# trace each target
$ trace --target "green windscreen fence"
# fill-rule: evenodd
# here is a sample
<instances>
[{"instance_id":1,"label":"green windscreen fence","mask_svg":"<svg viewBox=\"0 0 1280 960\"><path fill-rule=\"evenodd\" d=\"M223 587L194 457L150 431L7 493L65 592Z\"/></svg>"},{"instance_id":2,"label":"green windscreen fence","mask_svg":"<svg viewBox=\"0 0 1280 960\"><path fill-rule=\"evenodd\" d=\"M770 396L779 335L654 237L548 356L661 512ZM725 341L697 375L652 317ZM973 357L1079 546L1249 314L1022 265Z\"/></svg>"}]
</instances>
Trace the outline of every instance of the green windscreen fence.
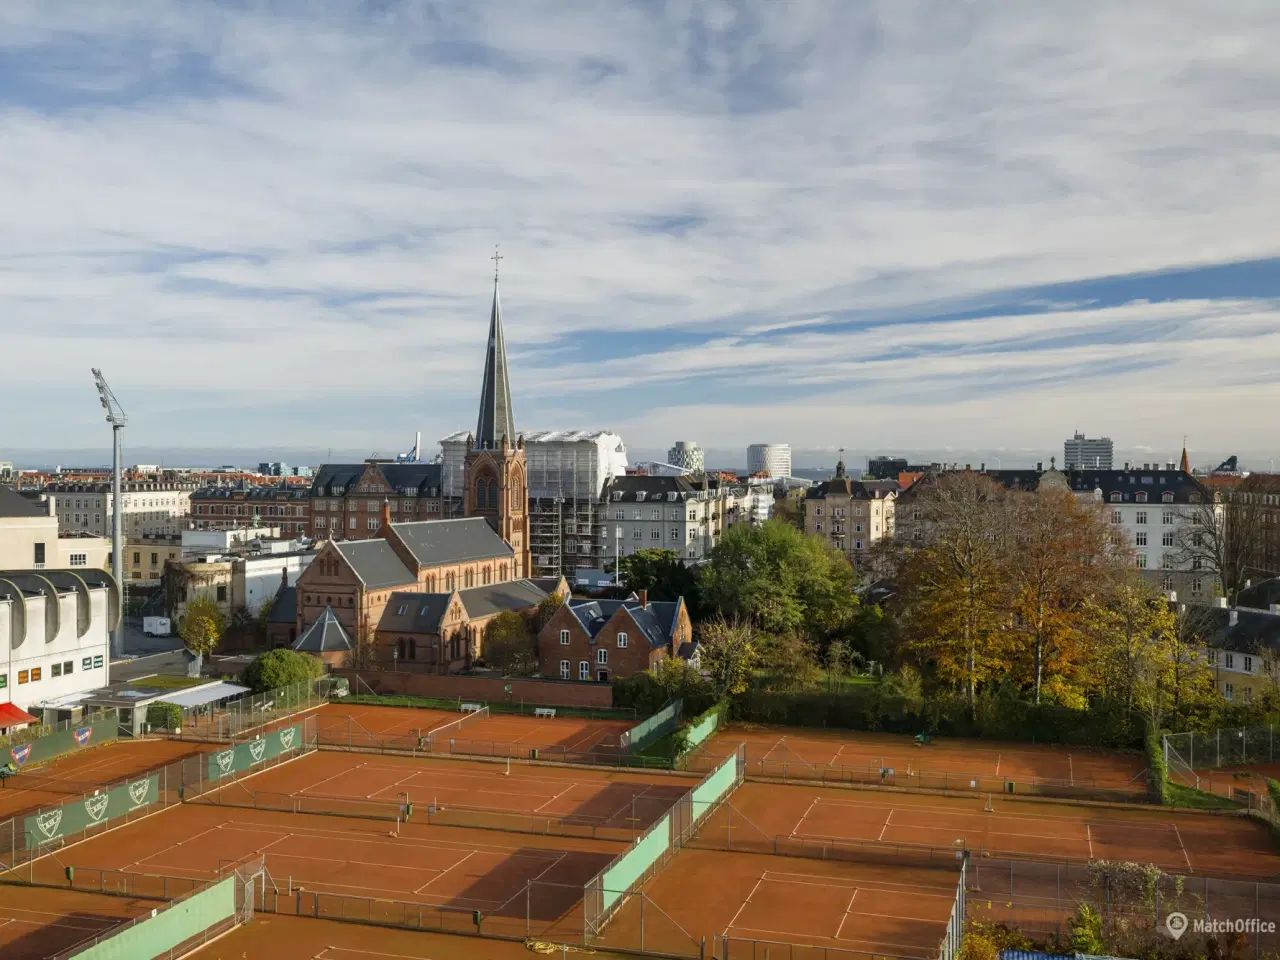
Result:
<instances>
[{"instance_id":1,"label":"green windscreen fence","mask_svg":"<svg viewBox=\"0 0 1280 960\"><path fill-rule=\"evenodd\" d=\"M7 758L0 754L4 762L12 761L19 769L30 764L44 763L58 756L80 750L116 739L118 730L118 718L113 715L107 718L101 718L74 725L20 745L7 747Z\"/></svg>"},{"instance_id":2,"label":"green windscreen fence","mask_svg":"<svg viewBox=\"0 0 1280 960\"><path fill-rule=\"evenodd\" d=\"M210 780L216 780L242 772L262 762L302 748L304 742L301 724L294 724L268 733L252 740L238 742L225 749L209 754L207 762L207 775Z\"/></svg>"},{"instance_id":3,"label":"green windscreen fence","mask_svg":"<svg viewBox=\"0 0 1280 960\"><path fill-rule=\"evenodd\" d=\"M731 793L736 788L738 781L738 757L734 755L727 758L714 770L703 779L691 792L692 821L695 825L703 816Z\"/></svg>"},{"instance_id":4,"label":"green windscreen fence","mask_svg":"<svg viewBox=\"0 0 1280 960\"><path fill-rule=\"evenodd\" d=\"M642 876L659 862L670 848L670 815L664 815L625 853L601 873L601 915L602 921L610 916L615 906L639 881Z\"/></svg>"},{"instance_id":5,"label":"green windscreen fence","mask_svg":"<svg viewBox=\"0 0 1280 960\"><path fill-rule=\"evenodd\" d=\"M216 925L234 923L237 911L235 889L237 878L231 875L181 900L171 901L152 915L140 919L104 936L91 945L71 955L67 960L136 960L160 956Z\"/></svg>"},{"instance_id":6,"label":"green windscreen fence","mask_svg":"<svg viewBox=\"0 0 1280 960\"><path fill-rule=\"evenodd\" d=\"M719 727L724 710L723 705L717 705L695 720L689 728L684 753L690 752L712 735Z\"/></svg>"},{"instance_id":7,"label":"green windscreen fence","mask_svg":"<svg viewBox=\"0 0 1280 960\"><path fill-rule=\"evenodd\" d=\"M634 752L642 749L650 743L675 729L678 724L682 711L683 701L678 699L671 702L652 716L620 735L621 748Z\"/></svg>"},{"instance_id":8,"label":"green windscreen fence","mask_svg":"<svg viewBox=\"0 0 1280 960\"><path fill-rule=\"evenodd\" d=\"M25 818L23 822L23 831L28 849L97 824L102 824L157 802L159 795L159 774L152 774L97 793L68 801Z\"/></svg>"}]
</instances>

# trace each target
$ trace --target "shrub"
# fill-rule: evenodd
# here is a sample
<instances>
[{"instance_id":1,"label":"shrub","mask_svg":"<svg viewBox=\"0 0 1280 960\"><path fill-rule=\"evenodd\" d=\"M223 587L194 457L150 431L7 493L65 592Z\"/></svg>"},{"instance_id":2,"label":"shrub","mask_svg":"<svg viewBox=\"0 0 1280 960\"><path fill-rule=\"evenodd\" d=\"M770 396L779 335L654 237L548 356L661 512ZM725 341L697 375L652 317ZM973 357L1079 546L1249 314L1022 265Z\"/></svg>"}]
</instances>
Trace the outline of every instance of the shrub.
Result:
<instances>
[{"instance_id":1,"label":"shrub","mask_svg":"<svg viewBox=\"0 0 1280 960\"><path fill-rule=\"evenodd\" d=\"M172 731L180 728L182 721L182 708L176 704L165 702L158 702L148 706L146 717L146 722L154 729L164 729Z\"/></svg>"},{"instance_id":2,"label":"shrub","mask_svg":"<svg viewBox=\"0 0 1280 960\"><path fill-rule=\"evenodd\" d=\"M1163 752L1162 738L1160 732L1152 726L1148 728L1145 745L1149 768L1148 787L1148 792L1152 799L1163 804L1166 800L1167 788L1167 769Z\"/></svg>"},{"instance_id":3,"label":"shrub","mask_svg":"<svg viewBox=\"0 0 1280 960\"><path fill-rule=\"evenodd\" d=\"M324 665L318 658L287 649L277 649L260 654L244 670L241 678L243 683L257 693L267 692L319 677L324 673Z\"/></svg>"}]
</instances>

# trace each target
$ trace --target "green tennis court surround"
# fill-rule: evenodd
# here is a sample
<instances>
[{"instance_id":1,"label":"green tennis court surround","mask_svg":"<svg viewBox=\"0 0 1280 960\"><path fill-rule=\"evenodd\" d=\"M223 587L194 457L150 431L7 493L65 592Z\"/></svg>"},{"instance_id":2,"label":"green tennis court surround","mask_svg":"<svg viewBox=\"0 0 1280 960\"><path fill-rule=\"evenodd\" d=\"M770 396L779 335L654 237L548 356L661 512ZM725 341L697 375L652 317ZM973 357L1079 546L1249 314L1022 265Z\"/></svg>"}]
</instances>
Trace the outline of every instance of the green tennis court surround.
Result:
<instances>
[{"instance_id":1,"label":"green tennis court surround","mask_svg":"<svg viewBox=\"0 0 1280 960\"><path fill-rule=\"evenodd\" d=\"M107 790L65 802L55 807L48 808L24 819L24 835L28 849L98 824L105 824L156 802L159 796L159 775L152 774Z\"/></svg>"},{"instance_id":2,"label":"green tennis court surround","mask_svg":"<svg viewBox=\"0 0 1280 960\"><path fill-rule=\"evenodd\" d=\"M238 742L228 748L211 753L208 757L207 775L210 780L216 780L242 772L262 762L302 748L303 744L303 733L301 724L295 724L271 732L249 741Z\"/></svg>"}]
</instances>

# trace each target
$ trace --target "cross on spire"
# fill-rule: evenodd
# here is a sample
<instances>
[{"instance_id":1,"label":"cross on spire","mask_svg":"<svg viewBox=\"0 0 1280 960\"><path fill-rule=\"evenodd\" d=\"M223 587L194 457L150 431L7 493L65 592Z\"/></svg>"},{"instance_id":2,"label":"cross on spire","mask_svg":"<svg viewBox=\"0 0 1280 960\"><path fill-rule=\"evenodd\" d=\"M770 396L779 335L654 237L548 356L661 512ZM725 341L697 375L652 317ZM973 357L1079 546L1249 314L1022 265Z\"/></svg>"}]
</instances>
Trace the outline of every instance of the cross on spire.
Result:
<instances>
[{"instance_id":1,"label":"cross on spire","mask_svg":"<svg viewBox=\"0 0 1280 960\"><path fill-rule=\"evenodd\" d=\"M498 253L498 245L495 244L495 253L491 258L495 263L495 284L498 280L499 266L499 261L504 258Z\"/></svg>"}]
</instances>

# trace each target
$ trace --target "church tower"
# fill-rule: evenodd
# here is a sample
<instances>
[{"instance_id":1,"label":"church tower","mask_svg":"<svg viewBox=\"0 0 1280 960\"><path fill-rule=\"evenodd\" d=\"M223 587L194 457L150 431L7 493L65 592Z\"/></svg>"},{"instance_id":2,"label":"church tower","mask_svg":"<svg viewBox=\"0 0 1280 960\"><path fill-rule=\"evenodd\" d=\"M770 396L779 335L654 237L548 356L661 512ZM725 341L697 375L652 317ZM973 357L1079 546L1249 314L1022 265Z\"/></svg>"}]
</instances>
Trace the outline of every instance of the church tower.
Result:
<instances>
[{"instance_id":1,"label":"church tower","mask_svg":"<svg viewBox=\"0 0 1280 960\"><path fill-rule=\"evenodd\" d=\"M528 499L528 471L523 437L516 435L502 324L497 265L501 258L495 250L495 280L489 332L477 426L466 454L464 470L464 512L466 516L483 516L514 549L516 565L513 578L524 578L530 575Z\"/></svg>"}]
</instances>

